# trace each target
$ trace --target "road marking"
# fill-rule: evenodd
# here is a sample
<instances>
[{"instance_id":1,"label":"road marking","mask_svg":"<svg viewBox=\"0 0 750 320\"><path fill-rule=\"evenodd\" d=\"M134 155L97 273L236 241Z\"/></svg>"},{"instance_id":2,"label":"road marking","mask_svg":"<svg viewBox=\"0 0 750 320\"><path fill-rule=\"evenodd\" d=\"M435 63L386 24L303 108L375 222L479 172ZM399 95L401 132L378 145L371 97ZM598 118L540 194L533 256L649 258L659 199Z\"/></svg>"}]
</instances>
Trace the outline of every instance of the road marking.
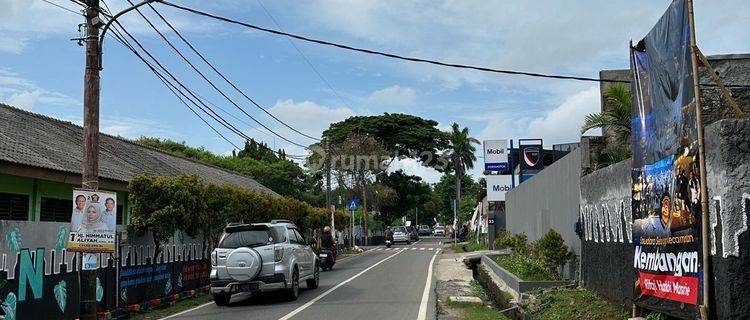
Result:
<instances>
[{"instance_id":1,"label":"road marking","mask_svg":"<svg viewBox=\"0 0 750 320\"><path fill-rule=\"evenodd\" d=\"M416 250L418 248L413 247L409 249L413 250Z\"/></svg>"},{"instance_id":2,"label":"road marking","mask_svg":"<svg viewBox=\"0 0 750 320\"><path fill-rule=\"evenodd\" d=\"M215 303L212 301L195 307L190 309L185 310L178 313L174 314L161 318L160 319L160 320L164 320L173 318L196 310L202 308L206 306Z\"/></svg>"},{"instance_id":3,"label":"road marking","mask_svg":"<svg viewBox=\"0 0 750 320\"><path fill-rule=\"evenodd\" d=\"M429 297L430 290L431 286L433 269L433 264L437 255L437 253L433 255L433 256L430 262L427 273L427 278L421 301L419 310L417 320L426 320L427 316L427 312Z\"/></svg>"},{"instance_id":4,"label":"road marking","mask_svg":"<svg viewBox=\"0 0 750 320\"><path fill-rule=\"evenodd\" d=\"M422 251L426 249L427 248L419 248L419 250L423 250Z\"/></svg>"},{"instance_id":5,"label":"road marking","mask_svg":"<svg viewBox=\"0 0 750 320\"><path fill-rule=\"evenodd\" d=\"M304 304L283 317L278 320L288 320L313 304L329 294L340 287L355 279L373 268L386 261L403 252L404 251L400 251L387 257L360 272L346 280L345 280ZM432 268L430 265L430 274Z\"/></svg>"}]
</instances>

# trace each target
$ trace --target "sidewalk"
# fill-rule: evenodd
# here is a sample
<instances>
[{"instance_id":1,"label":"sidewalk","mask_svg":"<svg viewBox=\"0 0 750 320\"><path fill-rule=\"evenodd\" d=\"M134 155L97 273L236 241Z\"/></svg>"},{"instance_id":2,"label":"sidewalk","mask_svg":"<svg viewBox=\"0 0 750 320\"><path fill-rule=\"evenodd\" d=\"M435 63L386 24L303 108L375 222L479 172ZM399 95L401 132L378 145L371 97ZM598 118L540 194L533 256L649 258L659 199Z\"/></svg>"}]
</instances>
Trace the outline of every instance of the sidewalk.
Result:
<instances>
[{"instance_id":1,"label":"sidewalk","mask_svg":"<svg viewBox=\"0 0 750 320\"><path fill-rule=\"evenodd\" d=\"M502 252L500 251L489 251L485 250L472 252L454 253L450 250L451 243L445 245L436 266L436 275L437 319L442 320L448 320L461 319L461 312L446 305L450 297L474 297L471 287L471 282L473 279L472 271L464 262L464 258L474 256L478 256L489 253Z\"/></svg>"}]
</instances>

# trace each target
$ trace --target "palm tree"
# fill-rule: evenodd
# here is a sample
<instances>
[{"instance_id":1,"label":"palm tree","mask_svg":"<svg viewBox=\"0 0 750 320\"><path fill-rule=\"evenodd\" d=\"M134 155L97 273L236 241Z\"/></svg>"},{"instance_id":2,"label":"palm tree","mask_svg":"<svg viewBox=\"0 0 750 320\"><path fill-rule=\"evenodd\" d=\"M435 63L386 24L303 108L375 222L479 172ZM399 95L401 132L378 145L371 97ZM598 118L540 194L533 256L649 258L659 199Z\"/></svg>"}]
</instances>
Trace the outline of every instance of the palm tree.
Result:
<instances>
[{"instance_id":1,"label":"palm tree","mask_svg":"<svg viewBox=\"0 0 750 320\"><path fill-rule=\"evenodd\" d=\"M594 169L602 168L629 158L631 156L630 143L631 132L632 102L630 92L624 84L618 83L604 90L604 97L611 105L611 109L596 113L588 114L581 129L582 134L591 129L595 128L610 129L615 135L616 139L616 143L608 146L602 151L597 159Z\"/></svg>"},{"instance_id":2,"label":"palm tree","mask_svg":"<svg viewBox=\"0 0 750 320\"><path fill-rule=\"evenodd\" d=\"M597 113L593 113L586 116L585 121L581 129L581 134L589 130L595 128L605 128L613 130L621 144L625 144L629 143L631 132L632 102L630 92L624 84L618 83L604 90L604 96L607 101L611 103L611 109Z\"/></svg>"},{"instance_id":3,"label":"palm tree","mask_svg":"<svg viewBox=\"0 0 750 320\"><path fill-rule=\"evenodd\" d=\"M456 123L452 123L452 130L449 134L448 139L450 143L448 153L453 165L453 169L455 176L456 200L456 204L460 203L461 195L461 176L468 170L473 168L473 164L476 159L475 153L476 149L474 145L480 142L476 139L469 136L469 129L466 127L459 129L459 125Z\"/></svg>"}]
</instances>

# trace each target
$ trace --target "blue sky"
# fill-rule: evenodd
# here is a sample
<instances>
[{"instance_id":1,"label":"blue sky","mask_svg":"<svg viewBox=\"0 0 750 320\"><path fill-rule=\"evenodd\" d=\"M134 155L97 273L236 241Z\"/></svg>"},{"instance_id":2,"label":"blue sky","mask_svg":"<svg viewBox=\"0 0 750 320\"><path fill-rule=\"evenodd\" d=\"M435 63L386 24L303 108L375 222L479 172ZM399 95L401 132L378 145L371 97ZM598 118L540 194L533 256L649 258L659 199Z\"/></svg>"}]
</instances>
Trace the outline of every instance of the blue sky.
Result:
<instances>
[{"instance_id":1,"label":"blue sky","mask_svg":"<svg viewBox=\"0 0 750 320\"><path fill-rule=\"evenodd\" d=\"M444 130L453 122L469 127L476 138L544 138L546 144L578 141L578 129L585 115L600 108L598 84L480 73L391 60L300 42L294 42L336 92L323 82L286 38L232 26L156 5L200 50L248 94L282 120L315 137L331 123L353 115L405 112L436 120ZM284 31L357 46L446 61L509 69L596 77L600 69L628 68L627 41L641 38L664 11L669 1L276 1L260 0ZM83 18L38 0L0 0L0 101L43 114L80 123L82 116L82 92L84 49L69 39L77 36L76 26ZM110 38L105 44L101 99L101 131L130 138L146 135L179 140L225 155L233 149L176 100L136 58ZM698 43L706 54L750 53L750 12L741 0L714 2L696 0ZM145 24L137 14L127 15L120 21L191 88L239 117L240 113L207 86ZM271 28L277 27L257 1L190 1L180 3ZM232 93L247 111L281 134L303 145L313 141L289 131ZM303 151L250 125L233 121L248 134L295 155ZM439 175L406 160L395 165L434 181ZM127 1L113 0L106 2L115 10L123 8ZM49 0L77 11L71 1ZM225 131L239 145L242 139Z\"/></svg>"}]
</instances>

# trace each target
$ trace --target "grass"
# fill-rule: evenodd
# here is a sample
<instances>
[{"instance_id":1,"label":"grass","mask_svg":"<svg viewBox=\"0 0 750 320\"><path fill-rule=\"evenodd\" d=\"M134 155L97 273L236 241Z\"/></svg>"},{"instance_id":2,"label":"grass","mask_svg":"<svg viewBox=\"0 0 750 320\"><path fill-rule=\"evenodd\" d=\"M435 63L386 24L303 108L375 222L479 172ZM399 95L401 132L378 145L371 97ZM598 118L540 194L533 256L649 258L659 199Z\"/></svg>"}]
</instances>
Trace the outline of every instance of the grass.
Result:
<instances>
[{"instance_id":1,"label":"grass","mask_svg":"<svg viewBox=\"0 0 750 320\"><path fill-rule=\"evenodd\" d=\"M522 279L528 281L551 281L560 280L560 276L550 270L550 269L544 260L536 256L518 254L513 254L509 255L495 256L491 258L502 267Z\"/></svg>"},{"instance_id":2,"label":"grass","mask_svg":"<svg viewBox=\"0 0 750 320\"><path fill-rule=\"evenodd\" d=\"M159 319L185 310L213 301L211 296L207 294L201 294L201 295L176 302L172 305L161 308L151 310L147 312L131 314L128 319L135 320L142 320Z\"/></svg>"},{"instance_id":3,"label":"grass","mask_svg":"<svg viewBox=\"0 0 750 320\"><path fill-rule=\"evenodd\" d=\"M483 250L487 250L488 248L486 241L479 241L469 240L469 242L465 244L455 244L450 247L455 253L471 252Z\"/></svg>"},{"instance_id":4,"label":"grass","mask_svg":"<svg viewBox=\"0 0 750 320\"><path fill-rule=\"evenodd\" d=\"M541 319L561 320L574 319L599 319L604 320L617 319L619 320L628 318L628 313L610 304L594 293L588 290L581 288L571 288L569 289L555 289L542 291L534 294L539 302L539 310L535 312L527 314L525 318L530 320Z\"/></svg>"}]
</instances>

